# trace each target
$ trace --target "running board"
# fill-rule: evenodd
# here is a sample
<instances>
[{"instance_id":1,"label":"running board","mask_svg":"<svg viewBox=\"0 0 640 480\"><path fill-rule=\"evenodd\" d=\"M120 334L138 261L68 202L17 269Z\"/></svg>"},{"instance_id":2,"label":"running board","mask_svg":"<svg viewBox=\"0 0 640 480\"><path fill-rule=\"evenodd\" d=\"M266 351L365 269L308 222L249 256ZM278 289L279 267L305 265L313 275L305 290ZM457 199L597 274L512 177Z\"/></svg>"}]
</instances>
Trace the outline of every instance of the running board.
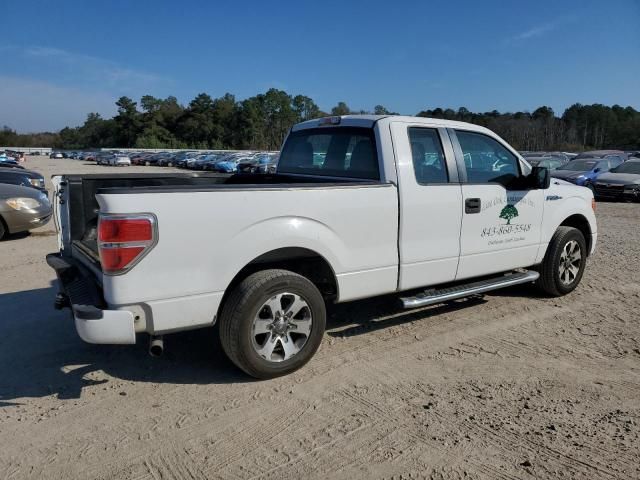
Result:
<instances>
[{"instance_id":1,"label":"running board","mask_svg":"<svg viewBox=\"0 0 640 480\"><path fill-rule=\"evenodd\" d=\"M427 290L410 297L402 297L401 300L405 309L420 307L449 301L506 287L536 281L539 277L539 273L534 271L526 271L507 274L502 276L460 285L448 288Z\"/></svg>"}]
</instances>

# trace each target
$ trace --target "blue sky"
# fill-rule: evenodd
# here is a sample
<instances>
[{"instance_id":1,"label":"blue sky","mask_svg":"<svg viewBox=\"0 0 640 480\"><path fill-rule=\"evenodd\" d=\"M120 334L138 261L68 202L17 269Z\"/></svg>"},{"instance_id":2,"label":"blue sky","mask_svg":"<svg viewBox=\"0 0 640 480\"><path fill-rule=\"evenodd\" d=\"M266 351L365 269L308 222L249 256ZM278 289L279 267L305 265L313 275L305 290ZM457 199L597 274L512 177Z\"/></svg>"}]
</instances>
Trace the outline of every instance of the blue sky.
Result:
<instances>
[{"instance_id":1,"label":"blue sky","mask_svg":"<svg viewBox=\"0 0 640 480\"><path fill-rule=\"evenodd\" d=\"M351 0L293 1L127 1L58 1L2 0L0 7L3 29L0 39L0 125L6 124L24 133L81 124L89 110L112 116L116 99L123 94L138 100L144 93L162 97L174 94L185 105L200 91L217 97L229 91L241 99L274 87L310 96L325 110L343 100L352 108L372 110L377 103L406 115L437 106L502 111L531 110L546 103L559 113L574 102L630 105L640 110L640 0L591 1L587 0L540 0L525 2L459 0L455 2Z\"/></svg>"}]
</instances>

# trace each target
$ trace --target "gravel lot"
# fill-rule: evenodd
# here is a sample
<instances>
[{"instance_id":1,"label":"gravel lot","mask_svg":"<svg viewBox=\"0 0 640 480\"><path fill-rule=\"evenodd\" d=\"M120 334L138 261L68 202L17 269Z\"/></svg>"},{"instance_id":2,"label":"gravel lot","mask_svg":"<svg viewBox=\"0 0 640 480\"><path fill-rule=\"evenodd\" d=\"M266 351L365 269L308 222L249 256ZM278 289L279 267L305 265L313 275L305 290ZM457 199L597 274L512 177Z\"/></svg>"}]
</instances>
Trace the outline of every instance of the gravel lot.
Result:
<instances>
[{"instance_id":1,"label":"gravel lot","mask_svg":"<svg viewBox=\"0 0 640 480\"><path fill-rule=\"evenodd\" d=\"M178 334L165 338L166 355L156 360L147 355L147 338L125 347L85 345L77 336L68 313L51 308L56 290L54 272L45 264L44 255L57 249L52 223L28 235L16 235L0 245L0 479L121 478L152 479L195 478L501 478L640 478L640 204L598 203L599 244L578 290L561 299L543 298L529 287L519 287L474 299L407 312L399 309L393 296L333 307L322 348L306 368L292 375L271 381L256 382L236 370L217 348L212 329ZM115 170L79 161L29 157L27 166L45 174L103 172ZM125 171L150 171L150 167L131 167Z\"/></svg>"}]
</instances>

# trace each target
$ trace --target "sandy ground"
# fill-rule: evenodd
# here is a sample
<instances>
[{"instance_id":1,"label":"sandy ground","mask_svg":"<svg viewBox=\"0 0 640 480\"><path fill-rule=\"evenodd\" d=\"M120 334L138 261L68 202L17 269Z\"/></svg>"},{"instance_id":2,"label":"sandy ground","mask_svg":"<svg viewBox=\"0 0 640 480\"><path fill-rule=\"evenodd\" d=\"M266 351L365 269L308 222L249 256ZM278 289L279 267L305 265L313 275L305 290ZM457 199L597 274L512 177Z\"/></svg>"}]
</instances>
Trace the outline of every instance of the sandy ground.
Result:
<instances>
[{"instance_id":1,"label":"sandy ground","mask_svg":"<svg viewBox=\"0 0 640 480\"><path fill-rule=\"evenodd\" d=\"M121 478L141 479L258 478L443 478L525 479L530 478L640 478L640 204L598 204L599 245L578 290L561 299L545 299L526 286L448 305L406 312L399 309L393 296L332 307L330 324L320 351L303 370L283 378L259 383L237 371L217 348L213 330L177 334L165 339L166 355L158 360L148 356L145 337L136 346L118 347L85 345L75 333L68 311L58 312L51 307L56 290L53 272L45 264L43 255L56 249L52 223L27 236L16 236L0 244L0 479ZM114 168L85 165L80 161L30 158L27 165L46 174L66 172L106 172Z\"/></svg>"}]
</instances>

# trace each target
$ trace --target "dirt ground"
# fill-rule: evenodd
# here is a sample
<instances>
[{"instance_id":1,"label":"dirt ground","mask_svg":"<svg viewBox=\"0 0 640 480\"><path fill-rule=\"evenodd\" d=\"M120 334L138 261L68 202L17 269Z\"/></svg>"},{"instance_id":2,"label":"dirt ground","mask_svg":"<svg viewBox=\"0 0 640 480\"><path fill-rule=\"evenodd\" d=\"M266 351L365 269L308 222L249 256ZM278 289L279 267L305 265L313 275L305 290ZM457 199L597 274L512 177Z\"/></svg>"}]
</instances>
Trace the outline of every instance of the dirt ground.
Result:
<instances>
[{"instance_id":1,"label":"dirt ground","mask_svg":"<svg viewBox=\"0 0 640 480\"><path fill-rule=\"evenodd\" d=\"M274 478L413 479L640 478L640 204L598 203L599 244L578 290L562 299L543 298L527 285L474 299L412 311L400 310L393 296L332 307L329 327L319 352L302 371L272 381L254 381L235 369L217 348L212 329L178 334L165 338L166 355L156 360L147 354L148 341L143 336L135 346L91 346L77 337L68 311L59 312L51 308L56 290L53 271L45 264L44 255L57 249L53 224L0 243L0 479L123 478L127 479ZM100 167L79 161L29 157L28 166L44 173L107 172L116 167Z\"/></svg>"}]
</instances>

